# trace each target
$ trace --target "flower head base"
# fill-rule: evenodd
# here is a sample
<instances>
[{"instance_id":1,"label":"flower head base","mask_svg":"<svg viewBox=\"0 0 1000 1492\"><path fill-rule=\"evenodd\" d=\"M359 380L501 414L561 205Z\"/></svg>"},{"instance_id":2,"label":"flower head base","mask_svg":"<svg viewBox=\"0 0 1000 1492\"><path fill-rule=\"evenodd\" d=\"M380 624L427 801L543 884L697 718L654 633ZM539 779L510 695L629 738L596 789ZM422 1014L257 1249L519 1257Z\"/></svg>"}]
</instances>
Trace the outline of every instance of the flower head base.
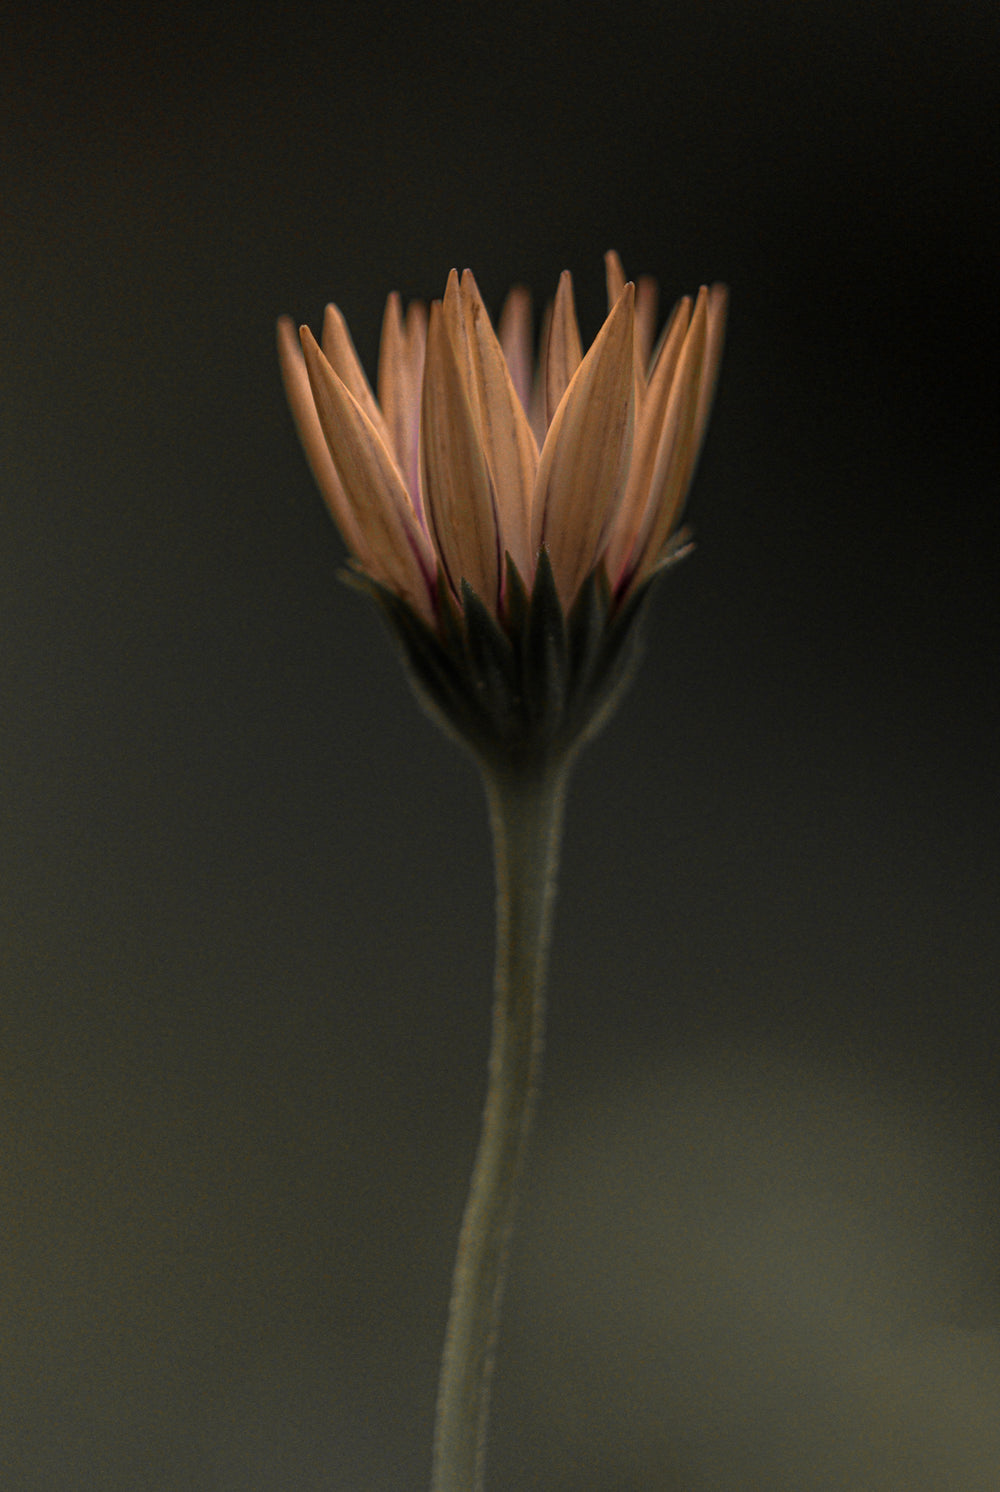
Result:
<instances>
[{"instance_id":1,"label":"flower head base","mask_svg":"<svg viewBox=\"0 0 1000 1492\"><path fill-rule=\"evenodd\" d=\"M471 271L450 274L443 301L402 309L398 296L390 295L383 324L376 402L337 307L327 307L320 346L306 327L300 342L286 317L279 324L279 353L288 396L313 473L352 554L353 578L378 599L400 637L421 695L446 725L482 755L507 757L569 751L605 717L635 650L635 622L652 577L685 549L679 522L708 419L721 353L726 297L719 285L679 302L652 356L656 293L652 281L627 284L617 255L606 256L609 316L584 356L567 271L543 323L540 363L533 375L529 302L523 289L510 293L495 334Z\"/></svg>"}]
</instances>

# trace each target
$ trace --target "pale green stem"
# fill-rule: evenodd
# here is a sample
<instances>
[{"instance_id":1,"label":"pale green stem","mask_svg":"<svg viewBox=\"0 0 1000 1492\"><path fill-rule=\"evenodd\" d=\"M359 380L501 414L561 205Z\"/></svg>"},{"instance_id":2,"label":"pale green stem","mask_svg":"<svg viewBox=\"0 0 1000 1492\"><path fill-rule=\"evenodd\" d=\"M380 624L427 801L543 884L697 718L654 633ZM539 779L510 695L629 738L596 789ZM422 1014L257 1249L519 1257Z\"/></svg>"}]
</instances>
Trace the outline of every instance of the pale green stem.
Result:
<instances>
[{"instance_id":1,"label":"pale green stem","mask_svg":"<svg viewBox=\"0 0 1000 1492\"><path fill-rule=\"evenodd\" d=\"M497 895L497 935L492 1043L482 1131L459 1240L438 1397L431 1492L482 1492L490 1385L516 1193L533 1111L543 1043L546 971L567 773L565 763L519 772L484 769L494 843Z\"/></svg>"}]
</instances>

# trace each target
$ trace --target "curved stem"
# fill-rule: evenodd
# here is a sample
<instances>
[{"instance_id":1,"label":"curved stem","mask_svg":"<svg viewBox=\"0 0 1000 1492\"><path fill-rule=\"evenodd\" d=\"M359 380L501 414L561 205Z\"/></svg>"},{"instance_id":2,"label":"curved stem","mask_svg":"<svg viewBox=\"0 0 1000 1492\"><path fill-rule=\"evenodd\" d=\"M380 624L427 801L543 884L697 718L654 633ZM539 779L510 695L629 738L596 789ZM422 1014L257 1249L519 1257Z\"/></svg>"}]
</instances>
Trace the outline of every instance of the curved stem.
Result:
<instances>
[{"instance_id":1,"label":"curved stem","mask_svg":"<svg viewBox=\"0 0 1000 1492\"><path fill-rule=\"evenodd\" d=\"M488 1084L480 1142L459 1239L437 1405L431 1492L482 1492L490 1384L517 1187L533 1111L543 1043L545 981L567 770L561 763L536 770L505 774L484 768L494 844L497 891L497 935L494 1008Z\"/></svg>"}]
</instances>

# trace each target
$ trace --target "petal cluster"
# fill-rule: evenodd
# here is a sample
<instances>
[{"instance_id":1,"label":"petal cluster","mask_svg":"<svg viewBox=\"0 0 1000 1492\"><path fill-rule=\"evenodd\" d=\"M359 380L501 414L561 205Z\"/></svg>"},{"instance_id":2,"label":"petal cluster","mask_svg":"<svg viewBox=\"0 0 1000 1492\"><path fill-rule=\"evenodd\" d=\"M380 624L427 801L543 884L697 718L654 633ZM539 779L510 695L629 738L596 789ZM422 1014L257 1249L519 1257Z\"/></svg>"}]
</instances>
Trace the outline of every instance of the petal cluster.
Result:
<instances>
[{"instance_id":1,"label":"petal cluster","mask_svg":"<svg viewBox=\"0 0 1000 1492\"><path fill-rule=\"evenodd\" d=\"M511 291L495 332L472 274L452 271L442 300L403 308L397 294L389 296L383 324L375 398L338 309L328 306L320 340L283 317L278 328L279 356L288 397L312 471L359 569L407 604L432 628L441 628L444 614L465 606L470 591L498 621L505 617L512 564L530 595L544 548L559 602L568 614L587 577L600 567L616 603L623 605L671 550L707 424L722 348L727 294L717 285L679 302L655 348L656 288L650 279L628 284L616 254L606 256L609 314L591 347L584 354L567 271L543 320L539 360L534 364L530 301L522 288Z\"/></svg>"}]
</instances>

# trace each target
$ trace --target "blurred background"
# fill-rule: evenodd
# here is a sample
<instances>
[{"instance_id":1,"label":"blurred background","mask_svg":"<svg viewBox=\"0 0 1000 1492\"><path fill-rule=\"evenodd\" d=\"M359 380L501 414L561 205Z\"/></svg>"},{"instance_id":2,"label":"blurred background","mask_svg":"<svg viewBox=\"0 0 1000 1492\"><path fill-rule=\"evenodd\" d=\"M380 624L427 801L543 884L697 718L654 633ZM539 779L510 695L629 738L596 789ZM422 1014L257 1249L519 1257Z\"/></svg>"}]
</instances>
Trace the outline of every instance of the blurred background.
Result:
<instances>
[{"instance_id":1,"label":"blurred background","mask_svg":"<svg viewBox=\"0 0 1000 1492\"><path fill-rule=\"evenodd\" d=\"M552 972L546 1081L509 1287L491 1438L491 1487L559 1492L987 1492L1000 1482L1000 1109L996 308L998 26L993 6L955 1L518 6L23 7L6 18L0 67L2 399L0 1166L0 1482L17 1491L397 1492L426 1485L437 1369L455 1240L476 1139L488 1041L493 895L484 803L474 769L418 712L373 608L335 579L344 553L297 447L272 348L278 313L317 325L335 298L372 373L385 294L440 296L450 267L471 265L492 308L517 280L542 304L570 266L585 341L601 324L604 250L660 280L665 304L713 278L731 285L731 323L716 411L689 510L699 547L656 594L642 674L617 717L580 763L571 793Z\"/></svg>"}]
</instances>

